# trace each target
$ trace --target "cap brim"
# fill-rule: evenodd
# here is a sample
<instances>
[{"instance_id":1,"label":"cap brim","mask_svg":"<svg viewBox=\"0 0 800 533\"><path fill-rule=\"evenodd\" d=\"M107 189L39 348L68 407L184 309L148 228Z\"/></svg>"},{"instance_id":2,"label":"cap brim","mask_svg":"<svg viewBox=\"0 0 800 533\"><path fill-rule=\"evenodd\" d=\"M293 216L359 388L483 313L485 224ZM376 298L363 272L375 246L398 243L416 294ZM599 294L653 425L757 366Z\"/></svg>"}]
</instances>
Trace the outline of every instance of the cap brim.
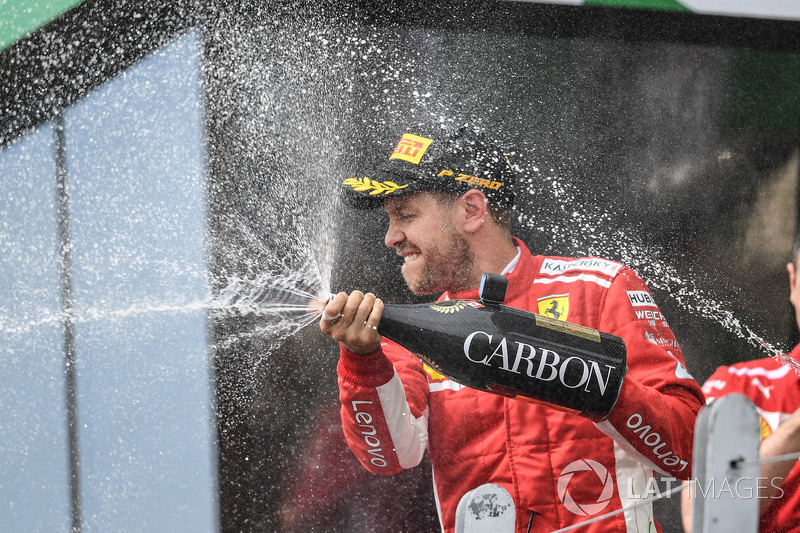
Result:
<instances>
[{"instance_id":1,"label":"cap brim","mask_svg":"<svg viewBox=\"0 0 800 533\"><path fill-rule=\"evenodd\" d=\"M369 209L382 206L385 199L406 195L423 190L431 189L429 184L415 173L380 170L371 175L360 178L349 178L344 180L342 193L345 203L351 207L362 209Z\"/></svg>"},{"instance_id":2,"label":"cap brim","mask_svg":"<svg viewBox=\"0 0 800 533\"><path fill-rule=\"evenodd\" d=\"M374 171L344 180L342 193L345 203L353 207L367 209L381 206L386 199L424 191L437 191L460 195L472 189L480 190L490 203L510 208L514 203L514 186L516 179L513 168L502 151L495 143L488 141L473 128L463 127L444 137L422 137L406 132L390 157Z\"/></svg>"}]
</instances>

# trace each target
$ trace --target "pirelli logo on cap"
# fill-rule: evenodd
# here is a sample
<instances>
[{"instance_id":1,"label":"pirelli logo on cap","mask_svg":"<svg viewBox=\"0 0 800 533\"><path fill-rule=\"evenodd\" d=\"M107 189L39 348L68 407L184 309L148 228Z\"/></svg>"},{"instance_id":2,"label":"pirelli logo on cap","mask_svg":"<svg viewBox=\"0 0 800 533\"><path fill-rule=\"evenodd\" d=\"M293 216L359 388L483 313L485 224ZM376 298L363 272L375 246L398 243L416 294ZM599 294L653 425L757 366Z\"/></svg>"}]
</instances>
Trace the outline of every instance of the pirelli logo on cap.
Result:
<instances>
[{"instance_id":1,"label":"pirelli logo on cap","mask_svg":"<svg viewBox=\"0 0 800 533\"><path fill-rule=\"evenodd\" d=\"M400 159L415 164L419 163L425 152L432 142L432 139L406 133L401 139L391 156L390 159Z\"/></svg>"}]
</instances>

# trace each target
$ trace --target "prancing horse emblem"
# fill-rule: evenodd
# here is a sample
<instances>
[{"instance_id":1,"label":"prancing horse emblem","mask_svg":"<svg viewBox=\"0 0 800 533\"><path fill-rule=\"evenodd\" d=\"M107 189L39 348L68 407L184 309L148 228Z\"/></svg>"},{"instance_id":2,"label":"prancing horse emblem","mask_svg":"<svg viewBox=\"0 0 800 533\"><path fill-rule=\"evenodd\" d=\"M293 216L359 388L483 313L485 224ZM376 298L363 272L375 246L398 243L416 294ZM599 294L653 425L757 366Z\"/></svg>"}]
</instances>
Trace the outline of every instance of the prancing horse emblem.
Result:
<instances>
[{"instance_id":1,"label":"prancing horse emblem","mask_svg":"<svg viewBox=\"0 0 800 533\"><path fill-rule=\"evenodd\" d=\"M538 299L538 314L566 322L569 310L569 300L567 294L562 294L558 295L550 295Z\"/></svg>"},{"instance_id":2,"label":"prancing horse emblem","mask_svg":"<svg viewBox=\"0 0 800 533\"><path fill-rule=\"evenodd\" d=\"M552 300L549 308L545 310L545 315L551 316L558 320L562 313L558 311L558 300Z\"/></svg>"}]
</instances>

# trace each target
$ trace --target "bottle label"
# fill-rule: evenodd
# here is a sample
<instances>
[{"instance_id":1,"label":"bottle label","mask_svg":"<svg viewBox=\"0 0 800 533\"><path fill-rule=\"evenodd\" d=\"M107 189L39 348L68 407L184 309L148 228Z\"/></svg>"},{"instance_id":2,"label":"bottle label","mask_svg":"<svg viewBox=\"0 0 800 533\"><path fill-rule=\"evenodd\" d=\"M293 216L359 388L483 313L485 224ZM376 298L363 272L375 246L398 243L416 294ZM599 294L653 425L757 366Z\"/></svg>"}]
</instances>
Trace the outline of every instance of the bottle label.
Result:
<instances>
[{"instance_id":1,"label":"bottle label","mask_svg":"<svg viewBox=\"0 0 800 533\"><path fill-rule=\"evenodd\" d=\"M560 332L572 335L589 340L597 342L601 342L601 337L599 331L588 327L553 319L540 315L536 314L535 319L536 325Z\"/></svg>"},{"instance_id":2,"label":"bottle label","mask_svg":"<svg viewBox=\"0 0 800 533\"><path fill-rule=\"evenodd\" d=\"M468 307L477 308L483 308L485 305L473 300L448 300L429 304L429 308L437 312L445 314L452 314L463 310Z\"/></svg>"}]
</instances>

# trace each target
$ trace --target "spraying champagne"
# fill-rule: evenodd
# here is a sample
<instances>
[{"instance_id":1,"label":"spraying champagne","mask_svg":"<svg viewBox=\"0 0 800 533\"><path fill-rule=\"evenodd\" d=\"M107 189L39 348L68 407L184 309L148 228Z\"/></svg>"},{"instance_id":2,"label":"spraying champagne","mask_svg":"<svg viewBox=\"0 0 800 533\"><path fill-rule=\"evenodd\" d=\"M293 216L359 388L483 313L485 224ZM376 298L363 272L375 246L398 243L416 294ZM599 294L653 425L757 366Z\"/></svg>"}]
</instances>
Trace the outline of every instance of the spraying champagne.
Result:
<instances>
[{"instance_id":1,"label":"spraying champagne","mask_svg":"<svg viewBox=\"0 0 800 533\"><path fill-rule=\"evenodd\" d=\"M596 420L603 419L612 409L618 397L626 370L626 347L621 338L582 326L561 321L502 305L508 279L501 275L483 274L480 288L480 300L456 300L414 305L385 305L377 333L404 347L433 369L460 384L476 389L544 404Z\"/></svg>"}]
</instances>

